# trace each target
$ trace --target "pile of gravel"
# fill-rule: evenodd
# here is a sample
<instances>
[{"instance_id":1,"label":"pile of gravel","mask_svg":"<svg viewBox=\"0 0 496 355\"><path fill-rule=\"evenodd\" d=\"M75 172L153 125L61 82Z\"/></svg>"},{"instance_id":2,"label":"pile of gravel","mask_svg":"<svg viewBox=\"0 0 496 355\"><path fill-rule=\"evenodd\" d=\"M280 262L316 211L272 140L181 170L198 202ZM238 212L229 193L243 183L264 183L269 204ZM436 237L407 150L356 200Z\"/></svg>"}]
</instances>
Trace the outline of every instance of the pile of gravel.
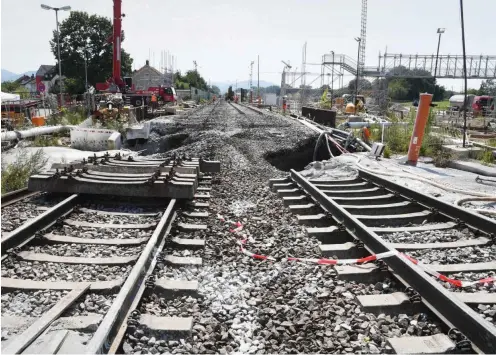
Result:
<instances>
[{"instance_id":1,"label":"pile of gravel","mask_svg":"<svg viewBox=\"0 0 496 355\"><path fill-rule=\"evenodd\" d=\"M190 339L173 338L171 334L153 334L140 327L130 330L127 334L123 349L125 353L242 353L299 353L347 352L380 353L391 350L385 341L389 336L428 335L440 332L440 325L426 314L376 315L363 312L356 299L356 295L389 293L403 289L391 280L373 284L359 284L338 280L332 267L294 263L253 260L240 253L236 239L247 239L246 248L255 253L281 257L292 256L317 257L318 241L307 236L305 230L283 204L281 199L268 188L268 179L288 175L270 164L264 157L270 155L291 162L291 153L301 140L316 135L294 120L277 116L258 115L247 110L243 116L229 105L223 103L208 115L193 115L185 120L182 132L189 134L190 144L159 156L169 156L176 152L220 160L222 169L212 183L209 217L201 222L209 225L202 266L177 268L159 265L155 272L156 277L199 281L200 296L189 314L194 318L193 334ZM231 234L232 223L219 221L218 214L229 220L242 222L244 229L237 235ZM175 310L191 306L189 299L176 299L174 305ZM159 311L155 302L147 309L145 301L139 310L147 312ZM275 152L290 152L286 155L271 154ZM356 172L350 170L344 178Z\"/></svg>"}]
</instances>

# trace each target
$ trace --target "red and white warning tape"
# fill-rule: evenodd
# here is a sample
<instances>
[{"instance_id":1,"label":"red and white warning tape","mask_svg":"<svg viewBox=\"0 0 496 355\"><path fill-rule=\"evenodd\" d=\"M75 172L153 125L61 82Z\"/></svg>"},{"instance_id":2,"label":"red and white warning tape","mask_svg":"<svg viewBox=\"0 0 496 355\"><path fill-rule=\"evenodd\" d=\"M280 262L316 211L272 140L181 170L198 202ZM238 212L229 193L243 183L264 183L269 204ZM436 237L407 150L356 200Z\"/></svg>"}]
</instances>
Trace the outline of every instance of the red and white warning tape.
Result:
<instances>
[{"instance_id":1,"label":"red and white warning tape","mask_svg":"<svg viewBox=\"0 0 496 355\"><path fill-rule=\"evenodd\" d=\"M290 257L277 259L271 256L267 256L250 252L244 247L246 246L248 239L244 234L244 239L237 239L236 243L240 246L240 251L245 255L254 259L260 260L283 261L292 261L308 263L313 263L321 265L346 265L363 264L393 256L402 256L416 265L429 274L442 281L447 282L454 286L463 288L479 284L490 283L496 282L496 277L489 277L474 281L466 280L459 280L448 277L434 270L426 264L422 263L415 259L407 255L396 250L372 255L357 259L352 259L302 258ZM229 231L238 236L245 226L241 223L227 220L222 216L218 214L218 218L223 222L227 222L235 226L235 228L230 228Z\"/></svg>"}]
</instances>

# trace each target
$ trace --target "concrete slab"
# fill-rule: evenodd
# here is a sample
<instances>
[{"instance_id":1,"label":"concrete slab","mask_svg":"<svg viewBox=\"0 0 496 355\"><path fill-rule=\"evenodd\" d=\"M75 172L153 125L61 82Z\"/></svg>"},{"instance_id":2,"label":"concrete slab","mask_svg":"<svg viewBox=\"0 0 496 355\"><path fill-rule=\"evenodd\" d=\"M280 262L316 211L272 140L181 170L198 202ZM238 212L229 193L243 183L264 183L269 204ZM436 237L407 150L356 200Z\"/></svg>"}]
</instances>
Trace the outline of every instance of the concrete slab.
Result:
<instances>
[{"instance_id":1,"label":"concrete slab","mask_svg":"<svg viewBox=\"0 0 496 355\"><path fill-rule=\"evenodd\" d=\"M491 240L484 237L480 237L475 239L462 240L454 242L425 243L417 243L413 244L405 243L389 243L391 247L400 250L410 250L433 249L449 249L465 247L472 246L479 246L488 244Z\"/></svg>"},{"instance_id":2,"label":"concrete slab","mask_svg":"<svg viewBox=\"0 0 496 355\"><path fill-rule=\"evenodd\" d=\"M362 265L339 265L335 267L337 274L338 278L344 280L369 283L383 280L387 273L380 270L376 265L372 264L366 264Z\"/></svg>"},{"instance_id":3,"label":"concrete slab","mask_svg":"<svg viewBox=\"0 0 496 355\"><path fill-rule=\"evenodd\" d=\"M208 218L209 214L208 212L191 212L185 211L187 212L183 212L183 215L190 218Z\"/></svg>"},{"instance_id":4,"label":"concrete slab","mask_svg":"<svg viewBox=\"0 0 496 355\"><path fill-rule=\"evenodd\" d=\"M139 319L139 323L143 325L147 328L153 331L159 331L181 335L190 335L193 324L193 318L187 317L161 317L155 316L148 314L142 314Z\"/></svg>"},{"instance_id":5,"label":"concrete slab","mask_svg":"<svg viewBox=\"0 0 496 355\"><path fill-rule=\"evenodd\" d=\"M23 354L57 354L66 338L68 335L68 330L54 330L41 335L29 346L23 351Z\"/></svg>"},{"instance_id":6,"label":"concrete slab","mask_svg":"<svg viewBox=\"0 0 496 355\"><path fill-rule=\"evenodd\" d=\"M377 205L341 205L341 207L345 209L349 212L355 215L377 215L396 214L400 214L417 212L421 211L423 207L417 204L406 201L396 203Z\"/></svg>"},{"instance_id":7,"label":"concrete slab","mask_svg":"<svg viewBox=\"0 0 496 355\"><path fill-rule=\"evenodd\" d=\"M473 263L457 264L444 265L438 264L429 264L429 267L438 272L443 273L473 272L496 271L496 264L495 260L490 262Z\"/></svg>"},{"instance_id":8,"label":"concrete slab","mask_svg":"<svg viewBox=\"0 0 496 355\"><path fill-rule=\"evenodd\" d=\"M16 289L31 290L70 290L83 287L86 285L90 285L90 290L105 290L107 291L118 290L124 281L124 279L113 280L109 281L81 282L53 281L38 281L23 279L17 279L1 277L1 289L11 289L18 290Z\"/></svg>"},{"instance_id":9,"label":"concrete slab","mask_svg":"<svg viewBox=\"0 0 496 355\"><path fill-rule=\"evenodd\" d=\"M189 295L196 296L198 293L198 281L177 280L171 279L158 279L155 283L155 292L163 294L167 296Z\"/></svg>"},{"instance_id":10,"label":"concrete slab","mask_svg":"<svg viewBox=\"0 0 496 355\"><path fill-rule=\"evenodd\" d=\"M317 205L313 203L309 203L307 204L299 204L289 205L288 207L291 212L297 214L302 215L315 214L323 210Z\"/></svg>"},{"instance_id":11,"label":"concrete slab","mask_svg":"<svg viewBox=\"0 0 496 355\"><path fill-rule=\"evenodd\" d=\"M361 197L337 196L333 196L332 199L341 205L360 205L358 206L367 205L373 203L376 205L383 204L389 204L396 203L404 201L404 199L398 196L391 194L383 194L381 195L367 196Z\"/></svg>"},{"instance_id":12,"label":"concrete slab","mask_svg":"<svg viewBox=\"0 0 496 355\"><path fill-rule=\"evenodd\" d=\"M112 229L141 229L146 230L155 228L156 223L129 224L98 223L94 222L90 222L68 219L63 220L64 225L65 224L77 227L95 228Z\"/></svg>"},{"instance_id":13,"label":"concrete slab","mask_svg":"<svg viewBox=\"0 0 496 355\"><path fill-rule=\"evenodd\" d=\"M401 226L410 223L416 224L420 224L427 220L430 216L432 212L426 210L418 212L404 214L378 215L356 215L354 216L367 226L380 226L386 224L392 226Z\"/></svg>"},{"instance_id":14,"label":"concrete slab","mask_svg":"<svg viewBox=\"0 0 496 355\"><path fill-rule=\"evenodd\" d=\"M206 230L208 229L208 226L205 224L198 224L182 223L178 223L177 225L177 229L184 232L192 232Z\"/></svg>"},{"instance_id":15,"label":"concrete slab","mask_svg":"<svg viewBox=\"0 0 496 355\"><path fill-rule=\"evenodd\" d=\"M38 262L61 263L71 264L102 265L125 265L130 264L134 262L138 259L139 255L121 257L115 256L103 258L99 257L90 258L88 257L72 257L60 256L42 253L37 253L25 251L21 251L16 256L22 260Z\"/></svg>"},{"instance_id":16,"label":"concrete slab","mask_svg":"<svg viewBox=\"0 0 496 355\"><path fill-rule=\"evenodd\" d=\"M71 355L82 354L86 353L86 345L89 341L93 335L92 333L85 333L74 331L69 331L67 336L59 349L58 354L64 354Z\"/></svg>"},{"instance_id":17,"label":"concrete slab","mask_svg":"<svg viewBox=\"0 0 496 355\"><path fill-rule=\"evenodd\" d=\"M402 292L397 292L389 294L369 295L358 295L357 299L360 304L361 308L364 312L368 312L376 314L386 313L387 314L412 313L420 312L425 306L420 302L411 302L408 295Z\"/></svg>"},{"instance_id":18,"label":"concrete slab","mask_svg":"<svg viewBox=\"0 0 496 355\"><path fill-rule=\"evenodd\" d=\"M192 199L195 195L195 191L194 184L190 183L158 180L154 181L151 185L137 182L123 182L119 181L115 182L101 181L75 177L68 178L66 175L55 179L48 176L40 175L34 175L30 177L28 184L28 189L32 191L44 191L49 192L98 194L122 196L149 197L161 197L181 199Z\"/></svg>"},{"instance_id":19,"label":"concrete slab","mask_svg":"<svg viewBox=\"0 0 496 355\"><path fill-rule=\"evenodd\" d=\"M283 197L283 202L284 206L288 207L290 205L307 202L308 201L310 200L308 196L299 194L300 195L294 196L287 196Z\"/></svg>"},{"instance_id":20,"label":"concrete slab","mask_svg":"<svg viewBox=\"0 0 496 355\"><path fill-rule=\"evenodd\" d=\"M453 294L463 302L465 303L472 304L492 304L492 305L496 304L496 293L487 293L477 292L473 293L463 292L454 292Z\"/></svg>"},{"instance_id":21,"label":"concrete slab","mask_svg":"<svg viewBox=\"0 0 496 355\"><path fill-rule=\"evenodd\" d=\"M296 216L299 224L301 225L305 225L317 227L329 226L329 225L333 224L332 220L327 216L323 214L316 214L314 215L298 215Z\"/></svg>"},{"instance_id":22,"label":"concrete slab","mask_svg":"<svg viewBox=\"0 0 496 355\"><path fill-rule=\"evenodd\" d=\"M200 257L181 257L170 255L166 255L164 259L165 262L172 265L177 266L202 265L202 258Z\"/></svg>"},{"instance_id":23,"label":"concrete slab","mask_svg":"<svg viewBox=\"0 0 496 355\"><path fill-rule=\"evenodd\" d=\"M358 248L355 243L351 242L344 242L346 243L332 244L321 244L319 247L321 254L326 257L334 257L340 259L357 258L361 258L370 254L363 248Z\"/></svg>"},{"instance_id":24,"label":"concrete slab","mask_svg":"<svg viewBox=\"0 0 496 355\"><path fill-rule=\"evenodd\" d=\"M201 239L189 239L175 237L171 239L171 241L175 246L179 248L190 249L200 249L205 247L205 240Z\"/></svg>"},{"instance_id":25,"label":"concrete slab","mask_svg":"<svg viewBox=\"0 0 496 355\"><path fill-rule=\"evenodd\" d=\"M451 168L469 172L480 175L485 176L492 177L496 177L496 166L485 166L479 163L467 161L454 160L456 161L450 161L448 165Z\"/></svg>"},{"instance_id":26,"label":"concrete slab","mask_svg":"<svg viewBox=\"0 0 496 355\"><path fill-rule=\"evenodd\" d=\"M443 148L451 152L455 158L460 159L476 158L479 153L483 151L483 149L479 147L464 147L457 145L443 145Z\"/></svg>"},{"instance_id":27,"label":"concrete slab","mask_svg":"<svg viewBox=\"0 0 496 355\"><path fill-rule=\"evenodd\" d=\"M112 150L121 149L122 143L122 137L120 133L118 132L113 132L107 140L107 148L108 150Z\"/></svg>"},{"instance_id":28,"label":"concrete slab","mask_svg":"<svg viewBox=\"0 0 496 355\"><path fill-rule=\"evenodd\" d=\"M126 129L126 139L128 140L141 139L148 139L150 134L151 128L151 123L152 122L148 121L143 123L131 126Z\"/></svg>"},{"instance_id":29,"label":"concrete slab","mask_svg":"<svg viewBox=\"0 0 496 355\"><path fill-rule=\"evenodd\" d=\"M436 334L432 336L412 337L407 336L395 338L388 338L387 341L396 354L441 354L453 352L456 346L448 336L444 334Z\"/></svg>"},{"instance_id":30,"label":"concrete slab","mask_svg":"<svg viewBox=\"0 0 496 355\"><path fill-rule=\"evenodd\" d=\"M290 189L295 187L296 186L295 184L291 182L286 182L288 183L275 183L271 184L271 191L273 192L277 192L277 190L282 189Z\"/></svg>"},{"instance_id":31,"label":"concrete slab","mask_svg":"<svg viewBox=\"0 0 496 355\"><path fill-rule=\"evenodd\" d=\"M281 189L277 190L277 195L280 197L296 196L300 196L302 192L301 190L297 188L292 188L294 189Z\"/></svg>"},{"instance_id":32,"label":"concrete slab","mask_svg":"<svg viewBox=\"0 0 496 355\"><path fill-rule=\"evenodd\" d=\"M373 188L362 189L344 190L326 190L320 189L323 193L332 198L335 197L343 197L343 196L348 198L351 197L374 197L379 196L381 195L381 191L382 189L377 187L373 187Z\"/></svg>"},{"instance_id":33,"label":"concrete slab","mask_svg":"<svg viewBox=\"0 0 496 355\"><path fill-rule=\"evenodd\" d=\"M373 232L378 233L387 233L406 232L404 231L413 232L418 232L435 230L439 230L450 229L456 226L456 223L452 222L448 222L444 223L441 223L433 225L426 225L406 227L374 227L370 228Z\"/></svg>"}]
</instances>

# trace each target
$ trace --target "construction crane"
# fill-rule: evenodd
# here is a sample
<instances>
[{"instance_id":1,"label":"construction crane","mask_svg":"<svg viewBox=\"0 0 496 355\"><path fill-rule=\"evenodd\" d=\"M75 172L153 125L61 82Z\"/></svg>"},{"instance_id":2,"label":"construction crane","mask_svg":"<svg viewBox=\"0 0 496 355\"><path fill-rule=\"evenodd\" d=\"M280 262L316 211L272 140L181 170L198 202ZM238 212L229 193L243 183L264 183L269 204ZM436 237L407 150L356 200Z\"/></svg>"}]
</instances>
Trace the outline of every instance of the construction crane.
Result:
<instances>
[{"instance_id":1,"label":"construction crane","mask_svg":"<svg viewBox=\"0 0 496 355\"><path fill-rule=\"evenodd\" d=\"M367 0L362 0L361 17L361 29L360 36L361 40L360 45L360 65L363 72L363 68L365 65L365 58L366 40L367 18Z\"/></svg>"},{"instance_id":2,"label":"construction crane","mask_svg":"<svg viewBox=\"0 0 496 355\"><path fill-rule=\"evenodd\" d=\"M96 89L100 91L115 93L119 92L123 94L123 99L127 100L134 106L140 106L145 103L148 103L153 94L160 96L164 102L177 102L177 95L173 87L167 87L160 85L157 87L150 87L146 90L134 90L134 86L132 82L132 78L123 78L121 72L121 44L124 37L124 33L122 29L122 18L126 16L122 12L122 0L113 0L113 31L108 40L113 46L112 71L112 77L108 79L105 83L96 83Z\"/></svg>"},{"instance_id":3,"label":"construction crane","mask_svg":"<svg viewBox=\"0 0 496 355\"><path fill-rule=\"evenodd\" d=\"M282 74L281 85L281 89L280 96L283 97L284 97L285 93L285 83L286 69L290 70L292 67L292 66L284 61L280 61L285 65Z\"/></svg>"}]
</instances>

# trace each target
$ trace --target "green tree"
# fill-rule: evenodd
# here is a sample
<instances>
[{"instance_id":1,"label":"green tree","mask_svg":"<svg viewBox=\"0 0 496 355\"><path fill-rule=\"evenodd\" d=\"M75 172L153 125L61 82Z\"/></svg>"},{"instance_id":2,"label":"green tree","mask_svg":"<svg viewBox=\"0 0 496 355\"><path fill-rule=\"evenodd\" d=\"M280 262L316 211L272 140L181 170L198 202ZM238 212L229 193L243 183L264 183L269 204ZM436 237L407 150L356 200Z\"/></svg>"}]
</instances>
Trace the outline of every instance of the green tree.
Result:
<instances>
[{"instance_id":1,"label":"green tree","mask_svg":"<svg viewBox=\"0 0 496 355\"><path fill-rule=\"evenodd\" d=\"M359 90L371 90L372 88L372 84L369 80L362 78L360 78L359 81ZM348 85L348 90L353 93L355 92L356 79L352 80L351 80Z\"/></svg>"},{"instance_id":2,"label":"green tree","mask_svg":"<svg viewBox=\"0 0 496 355\"><path fill-rule=\"evenodd\" d=\"M12 81L5 81L1 83L1 91L4 92L8 93L12 93L19 89L20 85L18 82Z\"/></svg>"},{"instance_id":3,"label":"green tree","mask_svg":"<svg viewBox=\"0 0 496 355\"><path fill-rule=\"evenodd\" d=\"M409 86L408 82L404 79L396 79L389 83L388 90L388 94L392 99L397 100L405 100L409 99Z\"/></svg>"},{"instance_id":4,"label":"green tree","mask_svg":"<svg viewBox=\"0 0 496 355\"><path fill-rule=\"evenodd\" d=\"M496 96L496 83L493 79L489 79L487 80L482 82L478 93L479 95L483 95Z\"/></svg>"},{"instance_id":5,"label":"green tree","mask_svg":"<svg viewBox=\"0 0 496 355\"><path fill-rule=\"evenodd\" d=\"M69 17L60 24L60 53L62 64L62 73L65 77L74 79L76 82L85 80L85 56L87 60L88 83L91 85L101 82L105 82L108 78L112 77L112 56L113 52L112 41L108 40L112 38L112 22L108 18L96 15L90 15L86 12L72 11ZM132 60L129 54L123 48L121 51L121 68L123 76L131 73ZM52 40L50 42L51 49L57 61L57 42L56 31L54 31ZM77 87L80 92L84 91L84 84L81 91L81 85L77 85L72 88Z\"/></svg>"},{"instance_id":6,"label":"green tree","mask_svg":"<svg viewBox=\"0 0 496 355\"><path fill-rule=\"evenodd\" d=\"M388 91L393 93L396 97L392 96L393 99L400 99L398 97L403 97L404 100L412 100L418 98L420 93L428 92L433 94L433 100L436 101L443 100L445 95L445 88L436 84L436 80L431 76L430 72L420 69L409 69L403 66L399 66L394 68L387 73L387 82L389 86L393 85L392 89ZM405 90L407 91L405 96Z\"/></svg>"},{"instance_id":7,"label":"green tree","mask_svg":"<svg viewBox=\"0 0 496 355\"><path fill-rule=\"evenodd\" d=\"M221 92L220 88L214 85L210 88L212 92L213 93L217 95L220 95L221 93Z\"/></svg>"}]
</instances>

